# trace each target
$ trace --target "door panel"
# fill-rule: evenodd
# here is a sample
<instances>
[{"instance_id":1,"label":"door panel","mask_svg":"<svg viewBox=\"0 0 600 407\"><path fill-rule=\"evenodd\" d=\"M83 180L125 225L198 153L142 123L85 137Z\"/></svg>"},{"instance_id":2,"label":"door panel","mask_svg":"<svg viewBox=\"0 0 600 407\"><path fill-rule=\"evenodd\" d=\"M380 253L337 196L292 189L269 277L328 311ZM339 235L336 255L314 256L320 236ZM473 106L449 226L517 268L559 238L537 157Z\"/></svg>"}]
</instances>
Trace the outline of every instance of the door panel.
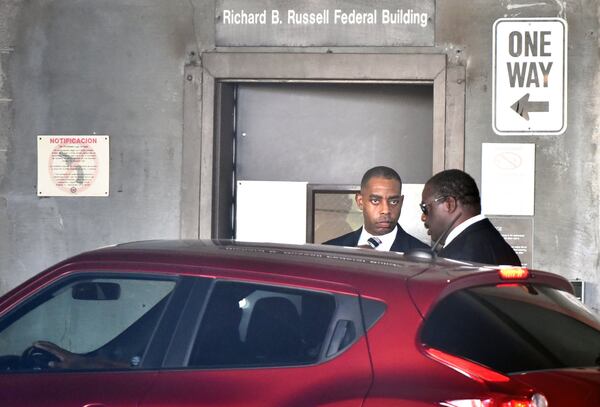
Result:
<instances>
[{"instance_id":1,"label":"door panel","mask_svg":"<svg viewBox=\"0 0 600 407\"><path fill-rule=\"evenodd\" d=\"M88 373L45 373L23 374L0 374L0 398L2 405L25 407L79 407L90 405L97 407L103 406L110 407L129 407L137 405L138 400L149 386L152 380L156 376L156 372L90 372Z\"/></svg>"},{"instance_id":2,"label":"door panel","mask_svg":"<svg viewBox=\"0 0 600 407\"><path fill-rule=\"evenodd\" d=\"M60 279L25 299L0 319L0 404L10 406L54 406L58 407L105 406L135 406L157 373L143 366L158 366L152 360L162 361L165 347L156 345L161 339L168 342L171 332L164 332L161 316L168 322L177 320L178 303L190 284L177 284L177 278L152 275L101 272L95 273L77 272Z\"/></svg>"},{"instance_id":3,"label":"door panel","mask_svg":"<svg viewBox=\"0 0 600 407\"><path fill-rule=\"evenodd\" d=\"M328 362L312 366L261 368L163 371L142 402L141 407L164 407L176 405L202 406L287 407L325 406L346 407L361 406L371 382L371 371L365 337L363 337L348 350L336 358Z\"/></svg>"},{"instance_id":4,"label":"door panel","mask_svg":"<svg viewBox=\"0 0 600 407\"><path fill-rule=\"evenodd\" d=\"M376 165L387 165L397 170L405 183L424 183L432 175L433 117L433 87L429 85L387 84L334 84L328 83L310 84L306 83L276 84L238 84L237 104L236 159L236 176L237 180L302 181L312 183L353 185L359 183L364 171Z\"/></svg>"}]
</instances>

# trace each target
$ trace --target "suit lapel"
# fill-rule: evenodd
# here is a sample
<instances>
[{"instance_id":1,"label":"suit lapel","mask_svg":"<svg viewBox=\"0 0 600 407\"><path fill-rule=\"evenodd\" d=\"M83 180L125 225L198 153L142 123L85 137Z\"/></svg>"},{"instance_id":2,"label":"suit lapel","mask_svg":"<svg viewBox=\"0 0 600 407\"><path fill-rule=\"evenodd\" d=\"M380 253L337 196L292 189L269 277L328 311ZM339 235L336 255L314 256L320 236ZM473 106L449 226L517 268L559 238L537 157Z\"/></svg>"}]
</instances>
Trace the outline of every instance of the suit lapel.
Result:
<instances>
[{"instance_id":1,"label":"suit lapel","mask_svg":"<svg viewBox=\"0 0 600 407\"><path fill-rule=\"evenodd\" d=\"M392 245L390 249L390 251L404 251L402 250L401 250L403 245L402 244L404 233L403 229L401 228L399 224L397 224L397 230L395 238Z\"/></svg>"},{"instance_id":2,"label":"suit lapel","mask_svg":"<svg viewBox=\"0 0 600 407\"><path fill-rule=\"evenodd\" d=\"M363 228L361 227L354 232L353 232L351 236L351 240L348 245L348 246L352 247L356 247L360 238L362 231Z\"/></svg>"}]
</instances>

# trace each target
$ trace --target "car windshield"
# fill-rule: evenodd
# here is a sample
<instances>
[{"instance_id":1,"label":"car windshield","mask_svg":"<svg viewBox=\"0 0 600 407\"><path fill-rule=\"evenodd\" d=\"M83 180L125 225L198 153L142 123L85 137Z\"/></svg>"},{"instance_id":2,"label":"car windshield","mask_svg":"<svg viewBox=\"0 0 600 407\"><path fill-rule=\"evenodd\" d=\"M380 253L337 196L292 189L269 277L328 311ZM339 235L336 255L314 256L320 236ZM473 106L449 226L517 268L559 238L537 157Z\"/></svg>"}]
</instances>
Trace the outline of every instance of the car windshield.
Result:
<instances>
[{"instance_id":1,"label":"car windshield","mask_svg":"<svg viewBox=\"0 0 600 407\"><path fill-rule=\"evenodd\" d=\"M506 374L537 370L597 366L600 359L600 323L596 316L586 308L573 295L547 286L513 284L470 288L452 293L437 304L424 323L421 336L422 344L483 364Z\"/></svg>"}]
</instances>

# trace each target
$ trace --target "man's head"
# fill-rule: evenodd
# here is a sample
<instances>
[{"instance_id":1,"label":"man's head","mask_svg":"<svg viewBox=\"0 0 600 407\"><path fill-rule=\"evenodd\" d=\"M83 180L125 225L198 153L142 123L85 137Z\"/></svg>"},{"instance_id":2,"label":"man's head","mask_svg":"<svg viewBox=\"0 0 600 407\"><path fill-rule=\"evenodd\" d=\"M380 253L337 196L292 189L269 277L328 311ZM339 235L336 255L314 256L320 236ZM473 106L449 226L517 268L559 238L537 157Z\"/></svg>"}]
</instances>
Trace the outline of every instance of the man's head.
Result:
<instances>
[{"instance_id":1,"label":"man's head","mask_svg":"<svg viewBox=\"0 0 600 407\"><path fill-rule=\"evenodd\" d=\"M481 211L479 190L473 178L461 170L452 169L440 172L428 180L423 189L421 207L423 213L421 218L431 237L435 241L448 229L453 221L457 219L452 228L472 217L478 215Z\"/></svg>"},{"instance_id":2,"label":"man's head","mask_svg":"<svg viewBox=\"0 0 600 407\"><path fill-rule=\"evenodd\" d=\"M383 166L380 166L369 169L364 175L361 182L361 188L360 192L356 194L356 200L358 207L362 210L365 229L373 235L383 235L389 233L395 228L400 216L403 200L401 193L402 182L400 177L397 172L388 167Z\"/></svg>"}]
</instances>

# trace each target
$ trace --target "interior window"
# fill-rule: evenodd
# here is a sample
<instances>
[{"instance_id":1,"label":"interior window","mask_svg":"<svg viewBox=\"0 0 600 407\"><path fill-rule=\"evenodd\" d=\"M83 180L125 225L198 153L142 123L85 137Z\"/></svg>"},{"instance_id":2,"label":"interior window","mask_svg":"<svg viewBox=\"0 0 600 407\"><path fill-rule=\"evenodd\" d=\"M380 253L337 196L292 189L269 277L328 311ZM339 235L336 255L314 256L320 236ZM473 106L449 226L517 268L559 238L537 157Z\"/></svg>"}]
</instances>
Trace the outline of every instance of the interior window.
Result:
<instances>
[{"instance_id":1,"label":"interior window","mask_svg":"<svg viewBox=\"0 0 600 407\"><path fill-rule=\"evenodd\" d=\"M336 301L334 296L330 294L261 285L229 282L216 282L196 338L189 363L191 367L236 366L262 366L312 363L318 359L329 326L336 308Z\"/></svg>"},{"instance_id":2,"label":"interior window","mask_svg":"<svg viewBox=\"0 0 600 407\"><path fill-rule=\"evenodd\" d=\"M91 278L87 276L78 278L72 278L36 295L0 321L0 371L19 370L123 368L135 367L139 365L150 336L175 285L175 281L134 278L117 278L107 277Z\"/></svg>"}]
</instances>

